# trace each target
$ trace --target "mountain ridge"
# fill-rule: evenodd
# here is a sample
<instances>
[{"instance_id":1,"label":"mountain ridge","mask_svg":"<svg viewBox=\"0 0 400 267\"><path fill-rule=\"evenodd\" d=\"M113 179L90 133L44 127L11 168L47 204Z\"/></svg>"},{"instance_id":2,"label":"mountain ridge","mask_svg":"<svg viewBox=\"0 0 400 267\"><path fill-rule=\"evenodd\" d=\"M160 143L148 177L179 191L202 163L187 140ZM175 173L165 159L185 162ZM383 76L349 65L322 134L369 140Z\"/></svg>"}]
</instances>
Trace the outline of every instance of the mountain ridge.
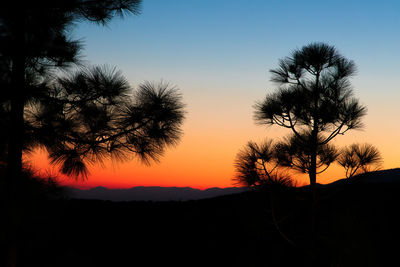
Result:
<instances>
[{"instance_id":1,"label":"mountain ridge","mask_svg":"<svg viewBox=\"0 0 400 267\"><path fill-rule=\"evenodd\" d=\"M189 187L173 187L151 186L136 186L131 188L113 189L109 189L105 187L99 186L88 189L80 189L68 187L66 189L69 196L76 199L92 199L116 201L116 202L123 201L180 201L197 200L211 198L226 195L241 193L249 190L249 188L239 187L231 187L223 188L215 187L204 189L197 189ZM348 184L369 184L392 183L400 183L400 168L395 168L393 169L381 170L358 175L351 178L346 178L340 179L328 184L318 184L319 187L326 187L326 188L345 185ZM303 187L308 187L308 185Z\"/></svg>"},{"instance_id":2,"label":"mountain ridge","mask_svg":"<svg viewBox=\"0 0 400 267\"><path fill-rule=\"evenodd\" d=\"M115 189L110 189L100 186L88 189L80 189L69 187L66 188L68 194L71 198L82 199L94 199L116 201L182 201L195 200L215 197L225 195L239 193L246 191L246 188L236 187L231 187L223 188L215 187L204 189L196 189L189 187L174 187L148 186L136 186L131 188Z\"/></svg>"}]
</instances>

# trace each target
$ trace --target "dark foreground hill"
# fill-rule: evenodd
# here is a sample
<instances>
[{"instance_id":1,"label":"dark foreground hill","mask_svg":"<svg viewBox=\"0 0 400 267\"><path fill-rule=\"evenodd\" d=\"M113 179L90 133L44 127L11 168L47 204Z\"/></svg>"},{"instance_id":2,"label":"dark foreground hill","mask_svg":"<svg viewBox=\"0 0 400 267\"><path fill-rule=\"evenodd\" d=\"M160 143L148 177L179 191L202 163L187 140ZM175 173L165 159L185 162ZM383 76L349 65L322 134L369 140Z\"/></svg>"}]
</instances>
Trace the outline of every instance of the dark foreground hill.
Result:
<instances>
[{"instance_id":1,"label":"dark foreground hill","mask_svg":"<svg viewBox=\"0 0 400 267\"><path fill-rule=\"evenodd\" d=\"M310 266L309 248L310 218L310 205L308 188L278 189L269 192L253 191L201 200L178 202L117 202L94 200L74 200L32 201L26 204L23 223L20 227L20 266L84 267L103 266ZM317 237L318 266L393 266L391 261L397 262L400 218L398 214L400 201L400 183L395 181L385 182L380 183L362 182L341 182L319 188L319 198L317 224ZM290 245L282 236L279 231L295 243ZM373 174L376 178L383 173Z\"/></svg>"}]
</instances>

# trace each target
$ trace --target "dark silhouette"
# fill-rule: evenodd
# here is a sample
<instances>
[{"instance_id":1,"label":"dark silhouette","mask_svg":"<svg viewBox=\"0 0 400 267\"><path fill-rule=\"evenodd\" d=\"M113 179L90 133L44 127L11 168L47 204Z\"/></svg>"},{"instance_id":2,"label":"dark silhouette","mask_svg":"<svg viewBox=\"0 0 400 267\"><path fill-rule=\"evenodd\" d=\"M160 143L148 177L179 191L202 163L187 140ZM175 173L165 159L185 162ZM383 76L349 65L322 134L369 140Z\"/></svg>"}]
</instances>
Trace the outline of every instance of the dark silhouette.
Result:
<instances>
[{"instance_id":1,"label":"dark silhouette","mask_svg":"<svg viewBox=\"0 0 400 267\"><path fill-rule=\"evenodd\" d=\"M302 163L301 167L309 173L311 189L315 198L316 179L319 167L325 168L333 158L334 154L332 149L329 149L329 160L318 163L318 158L322 159L319 153L332 139L352 129L358 129L362 127L361 119L366 113L366 108L359 104L358 100L352 97L352 91L349 79L355 72L355 66L354 62L345 58L332 46L322 43L312 43L300 49L294 50L290 56L280 60L279 68L272 70L272 81L280 86L275 93L268 94L266 98L255 105L255 119L259 124L276 125L290 129L295 137L290 137L289 147L295 144L297 151L299 143L307 157L307 162ZM295 156L300 154L296 151Z\"/></svg>"},{"instance_id":2,"label":"dark silhouette","mask_svg":"<svg viewBox=\"0 0 400 267\"><path fill-rule=\"evenodd\" d=\"M123 15L127 13L138 14L141 0L103 1L66 1L53 1L50 7L46 1L35 1L34 5L21 5L17 3L12 4L0 11L0 26L1 32L0 63L2 71L1 82L3 90L2 97L2 105L6 105L9 113L7 156L8 179L17 179L22 169L22 152L24 148L24 142L29 134L24 124L24 108L31 99L41 93L41 86L43 81L54 68L66 67L73 63L77 63L80 46L78 41L69 39L68 30L77 20L86 20L105 25L116 15Z\"/></svg>"},{"instance_id":3,"label":"dark silhouette","mask_svg":"<svg viewBox=\"0 0 400 267\"><path fill-rule=\"evenodd\" d=\"M183 105L177 89L165 83L156 84L148 82L142 83L134 93L125 78L118 72L113 69L105 67L95 67L84 69L42 85L43 91L39 104L30 106L26 115L26 123L32 137L32 141L28 147L42 146L46 148L52 163L60 166L62 173L76 177L80 175L87 176L87 163L101 162L108 157L117 161L129 159L129 154L140 157L143 162L148 163L152 160L158 160L166 146L176 144L180 138L181 132L180 128L184 117Z\"/></svg>"},{"instance_id":4,"label":"dark silhouette","mask_svg":"<svg viewBox=\"0 0 400 267\"><path fill-rule=\"evenodd\" d=\"M8 169L2 179L8 181L3 184L6 188L3 200L5 204L6 216L8 222L7 229L7 238L9 242L7 266L16 266L17 238L19 214L17 214L20 204L16 196L24 176L22 170L22 155L26 142L30 137L26 130L24 118L24 109L30 98L34 94L43 74L57 66L65 66L69 63L75 62L79 46L76 41L68 40L65 30L72 22L69 13L57 7L57 2L54 8L40 8L47 3L40 1L33 6L13 2L6 8L2 8L0 12L0 28L1 32L0 61L1 71L0 82L2 90L1 94L2 132L2 159Z\"/></svg>"},{"instance_id":5,"label":"dark silhouette","mask_svg":"<svg viewBox=\"0 0 400 267\"><path fill-rule=\"evenodd\" d=\"M382 162L382 158L380 153L378 149L372 145L367 143L365 144L353 144L343 149L338 158L337 161L346 171L346 178L350 178L357 174L365 173L373 170L377 170Z\"/></svg>"},{"instance_id":6,"label":"dark silhouette","mask_svg":"<svg viewBox=\"0 0 400 267\"><path fill-rule=\"evenodd\" d=\"M284 140L276 144L276 151L277 157L281 166L289 167L300 172L310 174L311 170L310 153L311 155L310 147L312 147L312 142L309 135L301 135L301 138L295 135L292 135L288 138L284 138ZM336 148L332 145L326 143L322 143L321 141L320 135L318 135L318 142L321 142L316 152L316 163L317 175L323 172L335 161L339 154Z\"/></svg>"},{"instance_id":7,"label":"dark silhouette","mask_svg":"<svg viewBox=\"0 0 400 267\"><path fill-rule=\"evenodd\" d=\"M44 200L52 200L67 197L69 193L67 192L65 187L61 186L58 182L57 176L48 174L40 174L36 171L30 166L24 162L24 167L22 170L20 179L17 184L19 189L15 194L15 198L18 198L20 203L23 205L28 205L26 204L33 201ZM0 179L0 194L3 196L7 194L6 190L9 188L3 184L7 183L4 179ZM6 172L6 168L4 166L0 166L0 177L4 177Z\"/></svg>"},{"instance_id":8,"label":"dark silhouette","mask_svg":"<svg viewBox=\"0 0 400 267\"><path fill-rule=\"evenodd\" d=\"M113 69L99 67L84 69L69 74L64 77L54 78L60 70L79 64L80 41L70 39L69 30L77 21L84 20L104 25L117 15L122 16L130 13L139 14L140 0L110 0L91 1L81 0L71 1L55 0L50 5L43 1L35 1L33 5L14 2L0 10L0 85L2 90L0 100L1 145L0 162L6 169L2 184L5 194L3 200L8 226L6 224L8 245L7 266L17 266L17 235L22 207L16 194L25 183L22 158L23 153L39 146L45 147L49 152L52 163L60 165L62 172L72 176L87 175L86 164L101 161L108 156L118 160L125 159L127 152L133 153L148 163L150 159L157 160L166 146L176 144L181 134L180 127L184 116L180 94L173 88L161 83L157 85L149 83L142 84L134 95L129 94L130 88L124 77Z\"/></svg>"},{"instance_id":9,"label":"dark silhouette","mask_svg":"<svg viewBox=\"0 0 400 267\"><path fill-rule=\"evenodd\" d=\"M65 190L70 198L79 199L95 199L100 200L123 201L158 201L162 202L169 201L183 201L204 199L248 191L244 188L240 187L218 188L210 188L202 190L189 187L171 187L149 186L140 186L128 188L115 189L111 189L100 186L88 189L81 189L66 187Z\"/></svg>"},{"instance_id":10,"label":"dark silhouette","mask_svg":"<svg viewBox=\"0 0 400 267\"><path fill-rule=\"evenodd\" d=\"M236 174L233 180L237 185L249 187L256 186L254 187L260 186L265 187L280 186L291 187L295 185L294 182L288 174L283 172L280 167L281 164L277 147L278 144L274 144L272 140L266 140L259 145L254 142L250 142L236 155L235 164Z\"/></svg>"},{"instance_id":11,"label":"dark silhouette","mask_svg":"<svg viewBox=\"0 0 400 267\"><path fill-rule=\"evenodd\" d=\"M303 250L289 244L277 231L270 213L260 211L271 211L269 197L265 191L252 190L242 193L194 201L174 201L166 202L148 201L118 202L74 199L51 202L25 224L24 228L23 259L27 266L73 266L118 266L137 265L156 266L172 264L176 266L198 265L203 266L309 266L309 257ZM379 175L387 171L366 174L365 179L373 178L374 183L359 183L333 184L321 186L322 192L338 191L335 197L320 202L319 228L323 237L318 246L321 256L321 261L318 266L390 266L392 260L395 260L397 247L392 245L400 235L397 207L400 197L398 193L400 183L393 182L399 174L398 170L391 175L391 182L384 183L385 178ZM307 236L309 200L303 200L309 193L309 187L288 188L279 192L274 199L276 218L281 229L300 246Z\"/></svg>"},{"instance_id":12,"label":"dark silhouette","mask_svg":"<svg viewBox=\"0 0 400 267\"><path fill-rule=\"evenodd\" d=\"M253 143L249 143L246 149L239 152L235 165L238 174L235 179L245 185L256 185L268 181L288 181L287 186L293 184L288 176L277 176L278 167L285 167L291 170L296 170L309 175L311 194L310 209L303 211L310 215L310 232L299 243L294 241L282 228L277 219L276 199L282 199L282 193L271 190L267 191L270 198L270 208L274 224L282 237L291 244L298 247L311 256L311 265L317 265L319 255L317 241L317 211L318 207L317 192L317 175L326 170L339 156L337 149L329 143L337 136L345 134L349 130L362 128L361 118L366 114L366 108L360 104L358 100L352 96L352 90L349 78L354 75L356 70L354 62L345 58L332 46L322 43L312 43L299 49L294 50L289 57L280 60L278 68L271 70L272 76L271 80L279 86L275 93L268 94L264 100L256 103L254 117L257 123L264 125L277 125L291 130L291 135L272 146L272 140L259 146ZM296 212L287 208L286 212L291 213Z\"/></svg>"},{"instance_id":13,"label":"dark silhouette","mask_svg":"<svg viewBox=\"0 0 400 267\"><path fill-rule=\"evenodd\" d=\"M236 174L233 179L237 185L255 188L264 191L269 198L269 209L266 210L271 214L272 222L275 226L278 233L289 243L293 246L297 246L294 240L285 233L281 226L281 220L278 216L277 207L281 201L281 197L285 194L283 189L293 188L297 185L295 183L288 173L281 169L283 165L280 158L279 143L275 144L272 140L267 139L259 145L254 142L250 142L236 155L235 164Z\"/></svg>"}]
</instances>

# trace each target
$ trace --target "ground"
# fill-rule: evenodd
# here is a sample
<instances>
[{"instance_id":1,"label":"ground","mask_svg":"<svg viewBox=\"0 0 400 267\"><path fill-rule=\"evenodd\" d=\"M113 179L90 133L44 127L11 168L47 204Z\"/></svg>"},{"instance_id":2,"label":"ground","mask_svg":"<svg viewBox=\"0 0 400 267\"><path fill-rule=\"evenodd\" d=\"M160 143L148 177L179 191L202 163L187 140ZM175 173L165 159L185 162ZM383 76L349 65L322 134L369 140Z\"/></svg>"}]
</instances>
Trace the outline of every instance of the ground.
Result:
<instances>
[{"instance_id":1,"label":"ground","mask_svg":"<svg viewBox=\"0 0 400 267\"><path fill-rule=\"evenodd\" d=\"M19 266L85 267L98 266L247 266L310 266L310 212L309 189L305 187L292 189L276 189L272 191L253 191L202 200L178 202L115 202L95 200L77 200L65 198L49 200L41 199L26 203L22 222L19 229ZM394 183L370 184L349 184L339 183L332 186L321 186L318 193L319 197L317 217L317 251L319 266L388 266L392 260L397 260L397 247L393 241L398 241L400 220L397 215L400 201L400 184ZM288 237L293 241L295 245L290 244L279 234L277 226ZM273 213L277 223L273 223Z\"/></svg>"}]
</instances>

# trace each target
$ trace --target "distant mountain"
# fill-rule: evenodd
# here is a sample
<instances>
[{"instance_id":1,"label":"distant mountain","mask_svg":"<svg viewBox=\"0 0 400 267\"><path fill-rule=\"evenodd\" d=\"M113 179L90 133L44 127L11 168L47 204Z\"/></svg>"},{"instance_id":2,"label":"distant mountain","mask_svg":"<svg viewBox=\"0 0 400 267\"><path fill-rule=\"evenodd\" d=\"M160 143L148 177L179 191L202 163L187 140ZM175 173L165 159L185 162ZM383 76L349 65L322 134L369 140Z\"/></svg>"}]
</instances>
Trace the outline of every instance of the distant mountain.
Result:
<instances>
[{"instance_id":1,"label":"distant mountain","mask_svg":"<svg viewBox=\"0 0 400 267\"><path fill-rule=\"evenodd\" d=\"M78 199L95 199L117 201L182 201L202 199L225 195L239 193L247 190L244 188L231 187L227 188L211 188L203 190L190 188L191 187L146 187L141 186L137 187L133 187L128 189L110 189L102 187L97 187L85 190L73 188L67 188L70 197Z\"/></svg>"},{"instance_id":2,"label":"distant mountain","mask_svg":"<svg viewBox=\"0 0 400 267\"><path fill-rule=\"evenodd\" d=\"M117 201L182 201L204 199L244 192L249 189L236 187L222 188L211 188L203 190L190 188L191 187L148 187L140 186L127 189L110 189L102 187L97 187L85 190L73 188L67 188L70 197L78 199L93 199ZM320 187L328 187L359 183L362 184L375 184L400 183L400 168L392 169L377 171L359 175L349 179L341 179L329 184L319 184Z\"/></svg>"}]
</instances>

